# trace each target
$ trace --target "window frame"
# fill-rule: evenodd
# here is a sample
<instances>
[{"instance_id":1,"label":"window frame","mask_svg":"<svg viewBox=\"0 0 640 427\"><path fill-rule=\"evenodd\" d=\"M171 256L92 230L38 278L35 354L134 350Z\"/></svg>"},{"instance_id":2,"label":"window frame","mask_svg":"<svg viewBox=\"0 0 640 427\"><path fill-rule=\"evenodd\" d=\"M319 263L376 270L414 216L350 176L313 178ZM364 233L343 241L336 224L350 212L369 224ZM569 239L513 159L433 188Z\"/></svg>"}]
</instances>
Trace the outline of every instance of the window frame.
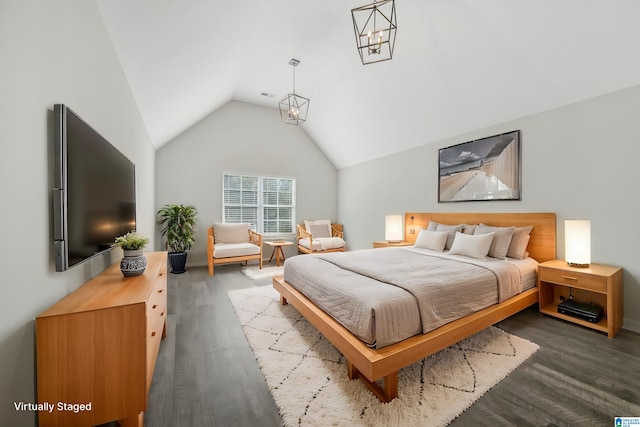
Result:
<instances>
[{"instance_id":1,"label":"window frame","mask_svg":"<svg viewBox=\"0 0 640 427\"><path fill-rule=\"evenodd\" d=\"M223 172L222 189L222 218L225 223L229 222L226 213L228 207L242 207L256 208L256 224L251 223L251 229L265 236L295 235L296 231L296 178L288 176L269 175L263 174L247 173L229 172ZM226 199L226 191L229 190L226 186L227 177L253 178L257 179L257 203L253 204L243 202L242 188L240 188L240 203L229 203ZM286 204L280 205L280 203L270 204L265 204L265 181L270 179L290 181L291 189L291 204ZM284 232L265 232L267 218L265 218L265 208L270 207L291 209L290 227L290 231ZM243 221L242 214L240 214L240 221L245 222L251 221ZM277 217L275 221L282 221Z\"/></svg>"}]
</instances>

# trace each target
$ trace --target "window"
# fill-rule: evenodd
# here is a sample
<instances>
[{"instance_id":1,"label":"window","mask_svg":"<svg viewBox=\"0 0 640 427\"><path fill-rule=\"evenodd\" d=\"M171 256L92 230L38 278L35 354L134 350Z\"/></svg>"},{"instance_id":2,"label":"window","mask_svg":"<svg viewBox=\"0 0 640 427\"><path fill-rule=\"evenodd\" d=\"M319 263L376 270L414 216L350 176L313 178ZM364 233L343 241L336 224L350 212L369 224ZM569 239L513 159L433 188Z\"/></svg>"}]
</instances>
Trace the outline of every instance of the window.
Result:
<instances>
[{"instance_id":1,"label":"window","mask_svg":"<svg viewBox=\"0 0 640 427\"><path fill-rule=\"evenodd\" d=\"M224 223L240 223L245 222L251 224L251 229L263 234L286 234L295 232L295 179L291 178L225 173L223 179L223 209Z\"/></svg>"}]
</instances>

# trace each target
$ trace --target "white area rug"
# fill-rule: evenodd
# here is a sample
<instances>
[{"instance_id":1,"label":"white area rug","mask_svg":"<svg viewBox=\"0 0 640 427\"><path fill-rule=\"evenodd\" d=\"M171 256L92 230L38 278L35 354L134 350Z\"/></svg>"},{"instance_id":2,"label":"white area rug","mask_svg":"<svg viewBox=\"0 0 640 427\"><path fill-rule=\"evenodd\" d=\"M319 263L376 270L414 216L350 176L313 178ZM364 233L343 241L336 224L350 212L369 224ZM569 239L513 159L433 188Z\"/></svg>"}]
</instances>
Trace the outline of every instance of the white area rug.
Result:
<instances>
[{"instance_id":1,"label":"white area rug","mask_svg":"<svg viewBox=\"0 0 640 427\"><path fill-rule=\"evenodd\" d=\"M257 266L254 265L250 266L242 267L242 273L251 279L255 280L272 277L284 274L284 267L282 266L278 267L274 266L265 266L261 269Z\"/></svg>"},{"instance_id":2,"label":"white area rug","mask_svg":"<svg viewBox=\"0 0 640 427\"><path fill-rule=\"evenodd\" d=\"M270 285L228 292L243 329L281 414L286 426L444 426L448 424L537 350L536 344L491 327L453 346L401 370L399 374L399 397L387 404L381 402L358 380L350 381L347 376L344 358L327 340L290 305L282 306L279 302L279 295Z\"/></svg>"}]
</instances>

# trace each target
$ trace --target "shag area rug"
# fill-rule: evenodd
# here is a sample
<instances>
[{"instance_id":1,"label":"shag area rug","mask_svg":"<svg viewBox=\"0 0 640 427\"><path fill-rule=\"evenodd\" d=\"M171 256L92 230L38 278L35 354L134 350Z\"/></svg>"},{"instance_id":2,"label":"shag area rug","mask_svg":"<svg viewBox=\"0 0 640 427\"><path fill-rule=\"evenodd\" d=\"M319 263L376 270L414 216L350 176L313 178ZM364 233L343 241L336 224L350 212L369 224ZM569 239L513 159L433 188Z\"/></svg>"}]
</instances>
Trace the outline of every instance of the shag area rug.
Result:
<instances>
[{"instance_id":1,"label":"shag area rug","mask_svg":"<svg viewBox=\"0 0 640 427\"><path fill-rule=\"evenodd\" d=\"M399 397L386 404L378 400L360 380L348 380L345 359L325 338L290 305L282 306L279 301L279 295L270 285L231 291L228 294L244 332L281 414L286 426L445 426L468 408L487 391L504 378L538 349L537 345L493 327L488 328L452 346L399 371Z\"/></svg>"},{"instance_id":2,"label":"shag area rug","mask_svg":"<svg viewBox=\"0 0 640 427\"><path fill-rule=\"evenodd\" d=\"M265 278L268 278L284 274L284 267L282 266L278 267L274 266L264 266L261 270L258 265L248 266L242 267L242 273L248 277L253 280L257 280Z\"/></svg>"}]
</instances>

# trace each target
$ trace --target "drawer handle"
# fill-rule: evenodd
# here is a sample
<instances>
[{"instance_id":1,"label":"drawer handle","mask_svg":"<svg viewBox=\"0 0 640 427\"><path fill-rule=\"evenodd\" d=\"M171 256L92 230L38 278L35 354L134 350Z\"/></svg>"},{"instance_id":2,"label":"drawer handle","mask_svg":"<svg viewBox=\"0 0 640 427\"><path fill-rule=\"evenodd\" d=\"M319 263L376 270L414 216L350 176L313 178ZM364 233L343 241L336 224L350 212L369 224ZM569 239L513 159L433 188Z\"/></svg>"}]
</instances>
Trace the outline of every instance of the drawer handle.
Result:
<instances>
[{"instance_id":1,"label":"drawer handle","mask_svg":"<svg viewBox=\"0 0 640 427\"><path fill-rule=\"evenodd\" d=\"M156 335L156 332L152 332L151 335L153 337L157 336Z\"/></svg>"},{"instance_id":2,"label":"drawer handle","mask_svg":"<svg viewBox=\"0 0 640 427\"><path fill-rule=\"evenodd\" d=\"M577 281L578 279L578 278L570 276L565 276L563 275L562 277L568 280L570 280Z\"/></svg>"},{"instance_id":3,"label":"drawer handle","mask_svg":"<svg viewBox=\"0 0 640 427\"><path fill-rule=\"evenodd\" d=\"M152 306L152 310L153 309L157 308L157 304L155 304Z\"/></svg>"},{"instance_id":4,"label":"drawer handle","mask_svg":"<svg viewBox=\"0 0 640 427\"><path fill-rule=\"evenodd\" d=\"M164 290L165 289L160 289L159 288L158 293L162 293Z\"/></svg>"},{"instance_id":5,"label":"drawer handle","mask_svg":"<svg viewBox=\"0 0 640 427\"><path fill-rule=\"evenodd\" d=\"M160 316L164 316L164 312L163 311L160 315Z\"/></svg>"}]
</instances>

